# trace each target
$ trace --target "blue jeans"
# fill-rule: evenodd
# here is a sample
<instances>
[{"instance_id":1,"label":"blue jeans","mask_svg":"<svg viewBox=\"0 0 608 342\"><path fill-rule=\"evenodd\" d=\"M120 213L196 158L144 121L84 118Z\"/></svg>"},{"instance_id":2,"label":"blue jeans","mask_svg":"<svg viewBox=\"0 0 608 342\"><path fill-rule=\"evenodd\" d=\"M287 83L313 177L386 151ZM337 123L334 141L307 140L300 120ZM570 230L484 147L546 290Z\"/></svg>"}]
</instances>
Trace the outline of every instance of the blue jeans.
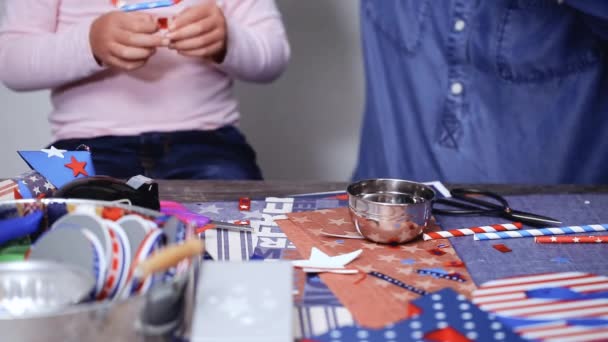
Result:
<instances>
[{"instance_id":1,"label":"blue jeans","mask_svg":"<svg viewBox=\"0 0 608 342\"><path fill-rule=\"evenodd\" d=\"M140 174L155 179L214 179L237 180L262 180L262 174L256 162L255 152L238 129L232 126L228 126L212 131L183 131L163 133L152 132L134 136L106 136L91 138L61 140L51 144L57 148L68 150L76 150L82 143L90 148L92 158L97 175L104 175L124 179Z\"/></svg>"}]
</instances>

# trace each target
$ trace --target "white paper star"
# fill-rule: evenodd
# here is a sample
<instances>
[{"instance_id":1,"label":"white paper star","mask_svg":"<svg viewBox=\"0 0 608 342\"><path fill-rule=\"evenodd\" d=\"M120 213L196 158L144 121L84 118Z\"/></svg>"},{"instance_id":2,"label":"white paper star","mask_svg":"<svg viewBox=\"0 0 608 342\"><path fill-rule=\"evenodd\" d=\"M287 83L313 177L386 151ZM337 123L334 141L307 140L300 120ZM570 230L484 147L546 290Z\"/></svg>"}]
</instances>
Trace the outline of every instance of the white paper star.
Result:
<instances>
[{"instance_id":1,"label":"white paper star","mask_svg":"<svg viewBox=\"0 0 608 342\"><path fill-rule=\"evenodd\" d=\"M219 211L223 209L219 207L214 204L212 204L212 205L198 209L198 212L201 214L206 213L210 213L219 214Z\"/></svg>"},{"instance_id":2,"label":"white paper star","mask_svg":"<svg viewBox=\"0 0 608 342\"><path fill-rule=\"evenodd\" d=\"M293 265L305 269L309 268L312 269L344 269L347 264L348 264L358 257L362 253L361 249L345 254L334 256L330 256L321 251L315 247L312 247L310 258L307 260L299 260L293 261Z\"/></svg>"},{"instance_id":3,"label":"white paper star","mask_svg":"<svg viewBox=\"0 0 608 342\"><path fill-rule=\"evenodd\" d=\"M68 151L55 148L54 146L50 146L52 147L49 149L41 149L41 151L46 153L48 158L50 158L54 156L60 158L64 158L63 152L64 153Z\"/></svg>"},{"instance_id":4,"label":"white paper star","mask_svg":"<svg viewBox=\"0 0 608 342\"><path fill-rule=\"evenodd\" d=\"M557 242L557 237L555 236L551 236L551 242Z\"/></svg>"},{"instance_id":5,"label":"white paper star","mask_svg":"<svg viewBox=\"0 0 608 342\"><path fill-rule=\"evenodd\" d=\"M577 243L581 240L577 237L574 237L573 240L574 243Z\"/></svg>"}]
</instances>

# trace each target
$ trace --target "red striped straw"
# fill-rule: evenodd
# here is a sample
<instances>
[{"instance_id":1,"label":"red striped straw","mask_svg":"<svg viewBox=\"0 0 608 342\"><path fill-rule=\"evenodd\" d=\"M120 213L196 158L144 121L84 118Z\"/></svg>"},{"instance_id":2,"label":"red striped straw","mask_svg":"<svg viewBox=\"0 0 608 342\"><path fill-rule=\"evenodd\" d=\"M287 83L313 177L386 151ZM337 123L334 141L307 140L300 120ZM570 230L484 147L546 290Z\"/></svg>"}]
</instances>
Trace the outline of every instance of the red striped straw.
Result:
<instances>
[{"instance_id":1,"label":"red striped straw","mask_svg":"<svg viewBox=\"0 0 608 342\"><path fill-rule=\"evenodd\" d=\"M604 243L608 243L608 236L539 236L535 238L535 242L543 244L574 244L578 243L585 244L597 243L601 244Z\"/></svg>"},{"instance_id":2,"label":"red striped straw","mask_svg":"<svg viewBox=\"0 0 608 342\"><path fill-rule=\"evenodd\" d=\"M456 229L444 231L432 232L424 234L423 237L424 241L430 240L464 236L471 235L478 233L482 233L513 230L521 229L523 225L519 222L514 222L507 224L498 224L487 226L472 227L468 228Z\"/></svg>"}]
</instances>

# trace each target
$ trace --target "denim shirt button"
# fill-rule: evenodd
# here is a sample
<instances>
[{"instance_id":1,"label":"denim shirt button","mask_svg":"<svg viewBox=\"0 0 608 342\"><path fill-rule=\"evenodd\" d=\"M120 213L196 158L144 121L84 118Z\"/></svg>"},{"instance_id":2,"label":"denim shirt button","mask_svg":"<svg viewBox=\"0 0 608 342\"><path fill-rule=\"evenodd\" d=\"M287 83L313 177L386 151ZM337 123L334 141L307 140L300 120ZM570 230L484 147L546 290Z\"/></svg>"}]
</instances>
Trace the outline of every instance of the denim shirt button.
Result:
<instances>
[{"instance_id":1,"label":"denim shirt button","mask_svg":"<svg viewBox=\"0 0 608 342\"><path fill-rule=\"evenodd\" d=\"M455 95L459 95L463 93L464 87L462 83L458 82L453 82L450 88L452 94Z\"/></svg>"},{"instance_id":2,"label":"denim shirt button","mask_svg":"<svg viewBox=\"0 0 608 342\"><path fill-rule=\"evenodd\" d=\"M457 19L454 23L454 30L458 32L460 32L464 30L466 26L466 22L465 21L461 19Z\"/></svg>"}]
</instances>

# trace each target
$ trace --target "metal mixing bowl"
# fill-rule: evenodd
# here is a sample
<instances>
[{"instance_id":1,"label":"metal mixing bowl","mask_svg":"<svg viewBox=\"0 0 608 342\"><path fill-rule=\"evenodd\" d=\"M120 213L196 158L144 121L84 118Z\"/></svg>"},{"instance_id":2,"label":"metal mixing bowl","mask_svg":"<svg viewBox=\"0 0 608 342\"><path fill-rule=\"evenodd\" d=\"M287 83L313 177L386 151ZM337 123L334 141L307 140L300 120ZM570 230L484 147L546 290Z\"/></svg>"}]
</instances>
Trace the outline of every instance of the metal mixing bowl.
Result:
<instances>
[{"instance_id":1,"label":"metal mixing bowl","mask_svg":"<svg viewBox=\"0 0 608 342\"><path fill-rule=\"evenodd\" d=\"M76 304L90 297L94 284L93 278L84 270L74 266L45 261L24 261L4 263L0 264L0 319L7 319L19 317L26 315L44 314L62 309L69 305Z\"/></svg>"},{"instance_id":2,"label":"metal mixing bowl","mask_svg":"<svg viewBox=\"0 0 608 342\"><path fill-rule=\"evenodd\" d=\"M432 204L435 194L432 188L423 184L404 180L392 179L369 179L350 184L347 189L351 217L359 233L367 239L380 243L402 243L413 240L420 235L427 226L431 217Z\"/></svg>"}]
</instances>

